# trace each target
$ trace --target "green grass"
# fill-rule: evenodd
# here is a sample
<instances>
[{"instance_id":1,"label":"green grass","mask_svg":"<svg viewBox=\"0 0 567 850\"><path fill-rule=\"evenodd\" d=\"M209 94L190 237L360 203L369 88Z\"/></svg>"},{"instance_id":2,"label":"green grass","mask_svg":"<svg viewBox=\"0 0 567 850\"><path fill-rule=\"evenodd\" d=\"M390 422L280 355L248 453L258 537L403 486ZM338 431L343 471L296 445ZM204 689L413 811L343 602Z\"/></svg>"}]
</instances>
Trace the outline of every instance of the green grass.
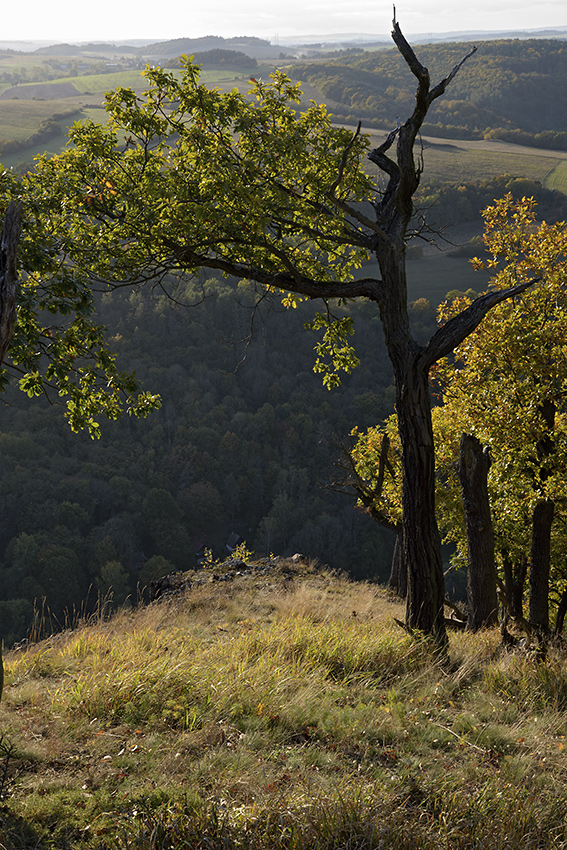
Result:
<instances>
[{"instance_id":1,"label":"green grass","mask_svg":"<svg viewBox=\"0 0 567 850\"><path fill-rule=\"evenodd\" d=\"M147 81L140 70L130 69L115 72L68 77L63 77L50 81L50 83L72 83L81 94L94 93L104 93L119 87L130 87L137 91L141 91L147 87ZM210 69L201 71L201 80L205 83L213 85L217 82L226 85L227 81L241 81L248 82L248 74L245 69L226 68L228 69ZM259 73L258 69L254 69L254 73Z\"/></svg>"},{"instance_id":2,"label":"green grass","mask_svg":"<svg viewBox=\"0 0 567 850\"><path fill-rule=\"evenodd\" d=\"M555 648L545 663L501 650L499 632L452 634L449 665L439 665L426 642L414 641L393 622L403 609L375 586L355 583L312 567L281 563L266 574L234 575L229 582L209 582L203 572L185 597L95 621L6 656L6 689L0 709L0 728L15 746L9 795L1 810L0 847L81 850L165 850L169 848L324 850L475 848L521 850L567 847L567 778L563 766L566 730L565 652Z\"/></svg>"},{"instance_id":3,"label":"green grass","mask_svg":"<svg viewBox=\"0 0 567 850\"><path fill-rule=\"evenodd\" d=\"M454 150L427 149L424 154L425 170L428 178L450 183L466 182L472 180L484 179L501 174L510 174L514 176L528 176L543 183L549 172L560 162L535 151L529 154L506 151L500 152L487 150L455 148Z\"/></svg>"},{"instance_id":4,"label":"green grass","mask_svg":"<svg viewBox=\"0 0 567 850\"><path fill-rule=\"evenodd\" d=\"M548 174L544 182L545 187L549 189L554 189L567 194L567 161L561 161L555 165L555 166Z\"/></svg>"},{"instance_id":5,"label":"green grass","mask_svg":"<svg viewBox=\"0 0 567 850\"><path fill-rule=\"evenodd\" d=\"M40 101L30 100L0 100L0 138L7 139L24 139L36 131L43 120L49 119L55 114L68 112L76 108L78 112L81 108L75 98L64 98L64 99Z\"/></svg>"},{"instance_id":6,"label":"green grass","mask_svg":"<svg viewBox=\"0 0 567 850\"><path fill-rule=\"evenodd\" d=\"M51 80L46 85L65 83L71 83L81 94L90 93L97 93L109 91L119 86L126 87L131 87L137 90L142 90L145 85L145 81L140 70L129 69L115 72L87 75L63 77Z\"/></svg>"}]
</instances>

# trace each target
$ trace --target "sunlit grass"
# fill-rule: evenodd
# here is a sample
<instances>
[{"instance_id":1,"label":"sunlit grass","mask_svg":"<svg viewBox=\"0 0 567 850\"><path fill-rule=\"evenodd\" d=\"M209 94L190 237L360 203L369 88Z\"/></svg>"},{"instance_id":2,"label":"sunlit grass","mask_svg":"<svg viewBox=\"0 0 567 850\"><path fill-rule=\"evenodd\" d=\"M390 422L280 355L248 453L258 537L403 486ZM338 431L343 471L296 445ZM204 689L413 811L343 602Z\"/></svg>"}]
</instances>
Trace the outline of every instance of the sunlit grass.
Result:
<instances>
[{"instance_id":1,"label":"sunlit grass","mask_svg":"<svg viewBox=\"0 0 567 850\"><path fill-rule=\"evenodd\" d=\"M450 663L437 661L426 641L412 640L392 619L404 617L402 607L372 584L358 584L309 566L283 566L281 573L196 585L182 598L93 621L6 657L6 693L0 709L1 725L18 750L1 840L11 847L112 849L194 847L311 850L355 848L559 848L567 846L564 812L567 801L564 750L566 735L564 652L554 649L546 662L502 650L498 631L451 634Z\"/></svg>"},{"instance_id":2,"label":"sunlit grass","mask_svg":"<svg viewBox=\"0 0 567 850\"><path fill-rule=\"evenodd\" d=\"M557 190L567 194L567 160L563 160L555 165L555 166L546 177L544 182L544 186L549 189Z\"/></svg>"}]
</instances>

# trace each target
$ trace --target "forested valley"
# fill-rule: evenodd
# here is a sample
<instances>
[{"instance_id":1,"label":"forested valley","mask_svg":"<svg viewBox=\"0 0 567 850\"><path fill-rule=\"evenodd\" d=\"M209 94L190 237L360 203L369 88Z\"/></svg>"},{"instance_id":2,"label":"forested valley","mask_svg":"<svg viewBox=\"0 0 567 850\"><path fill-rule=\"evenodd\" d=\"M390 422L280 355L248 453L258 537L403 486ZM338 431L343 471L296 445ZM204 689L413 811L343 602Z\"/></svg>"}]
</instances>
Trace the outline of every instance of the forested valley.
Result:
<instances>
[{"instance_id":1,"label":"forested valley","mask_svg":"<svg viewBox=\"0 0 567 850\"><path fill-rule=\"evenodd\" d=\"M141 385L162 395L162 408L141 421L127 418L101 426L101 440L70 432L59 407L12 390L4 398L0 444L0 553L2 574L0 624L7 645L24 636L32 621L34 603L52 614L49 627L56 628L88 599L91 607L112 588L114 603L137 599L137 591L168 572L193 568L206 547L215 558L228 555L225 545L232 534L241 537L257 556L300 552L359 577L387 580L392 548L390 535L354 506L353 500L325 489L335 474L334 465L353 425L367 427L386 417L394 407L391 371L383 346L376 346L378 319L362 305L350 307L356 318L356 348L362 363L337 391L329 393L313 370L315 335L303 329L312 312L307 305L288 312L276 303L253 310L256 298L252 285L242 281L201 279L184 284L172 300L159 291L109 295L102 300L99 316L109 329L110 344L122 364L135 369ZM422 301L413 309L417 326L434 326L434 309ZM245 343L253 320L251 344Z\"/></svg>"},{"instance_id":2,"label":"forested valley","mask_svg":"<svg viewBox=\"0 0 567 850\"><path fill-rule=\"evenodd\" d=\"M134 67L117 71L103 96L107 113L75 98L86 120L69 129L69 143L27 165L0 168L0 400L0 637L7 651L0 658L0 846L17 850L168 850L173 847L303 850L374 848L556 850L567 847L565 756L567 689L564 626L567 609L565 484L567 450L567 153L493 142L495 128L560 146L567 130L562 102L567 54L559 42L488 43L480 57L460 44L423 48L435 84L394 20L392 37L416 80L414 105L391 52L339 54L331 68L350 66L358 82L353 98L336 79L336 115L317 105L328 65L309 64L305 96L285 71L252 67L203 72L186 56L171 70L147 65L142 89ZM360 101L365 73L375 94L390 87L381 130L365 136L349 119L373 123L377 104ZM107 75L86 74L89 89L107 84ZM235 59L209 43L219 66ZM459 133L486 140L457 144Z\"/></svg>"}]
</instances>

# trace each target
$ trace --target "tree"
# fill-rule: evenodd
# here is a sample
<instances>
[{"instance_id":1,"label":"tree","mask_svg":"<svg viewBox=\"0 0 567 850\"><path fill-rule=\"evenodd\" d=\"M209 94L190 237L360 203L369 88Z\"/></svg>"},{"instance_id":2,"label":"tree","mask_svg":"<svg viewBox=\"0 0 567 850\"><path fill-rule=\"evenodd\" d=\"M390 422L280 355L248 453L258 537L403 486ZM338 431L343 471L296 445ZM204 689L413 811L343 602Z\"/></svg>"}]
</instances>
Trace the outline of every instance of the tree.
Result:
<instances>
[{"instance_id":1,"label":"tree","mask_svg":"<svg viewBox=\"0 0 567 850\"><path fill-rule=\"evenodd\" d=\"M565 289L567 237L566 223L537 225L533 199L516 200L509 194L486 209L485 243L490 259L473 263L487 266L495 273L494 285L500 288L512 284L518 275L528 273L541 279L537 285L492 310L483 323L454 350L453 356L436 364L433 377L440 403L432 412L436 451L437 481L436 500L438 521L447 542L455 544L454 565L467 565L469 576L469 622L473 628L491 621L496 608L495 560L499 568L508 613L523 620L524 585L530 571L529 623L543 633L549 629L549 604L554 598L558 605L555 629L560 631L567 604L564 559L565 540L564 517L566 464L565 399L567 376L567 294ZM396 421L394 416L383 426L358 434L349 454L351 487L360 503L380 524L395 524L401 505ZM456 293L439 308L440 320L445 323L471 303L474 293Z\"/></svg>"},{"instance_id":2,"label":"tree","mask_svg":"<svg viewBox=\"0 0 567 850\"><path fill-rule=\"evenodd\" d=\"M523 277L508 289L487 293L436 332L426 345L419 345L411 334L407 309L405 252L414 210L412 198L420 182L422 162L413 155L417 137L430 105L443 94L470 53L435 86L394 20L392 38L417 82L414 111L380 146L368 152L368 141L360 132L334 126L325 108L314 104L297 115L300 90L278 71L269 83L253 79L252 100L234 90L225 94L199 84L199 68L185 59L181 76L156 68L145 71L150 86L142 99L125 87L107 95L108 127L85 123L71 132L72 146L57 158L40 160L35 174L22 179L23 196L32 186L35 199L45 198L42 215L49 213L58 252L67 262L46 269L45 277L65 287L84 279L110 281L114 286L154 280L164 287L167 273L193 273L204 267L257 282L263 291L282 291L285 305L293 306L301 299L322 299L326 307L312 325L324 331L316 365L329 387L337 383L337 369L351 369L356 363L349 339L353 321L334 316L330 305L337 300L366 298L378 307L394 372L403 475L403 555L409 578L407 624L445 643L442 566L434 500L434 453L428 378L430 367L467 336L494 305L527 287L531 281ZM355 278L354 271L372 254L380 266L380 278ZM388 179L382 193L361 166L364 154Z\"/></svg>"},{"instance_id":3,"label":"tree","mask_svg":"<svg viewBox=\"0 0 567 850\"><path fill-rule=\"evenodd\" d=\"M460 440L459 459L459 476L461 484L467 543L467 592L468 606L467 627L474 630L497 624L498 610L496 575L494 552L494 538L487 482L490 460L488 451L475 436L463 433Z\"/></svg>"},{"instance_id":4,"label":"tree","mask_svg":"<svg viewBox=\"0 0 567 850\"><path fill-rule=\"evenodd\" d=\"M438 363L434 375L444 403L434 411L434 425L443 444L437 461L445 480L445 497L439 498L440 518L461 556L466 548L451 468L456 456L456 446L462 432L471 433L481 446L489 447L492 463L487 477L495 532L496 555L502 571L509 610L517 617L523 617L522 600L528 565L530 590L529 622L542 633L549 630L549 604L551 585L561 595L564 581L564 518L566 461L565 394L567 387L567 309L566 276L567 228L564 222L552 225L536 223L533 200L525 198L515 203L510 193L485 211L486 226L485 243L490 259L484 263L496 273L496 286L505 286L526 272L541 279L535 287L493 310L480 327L454 350L454 359ZM471 299L441 306L441 321L447 321Z\"/></svg>"}]
</instances>

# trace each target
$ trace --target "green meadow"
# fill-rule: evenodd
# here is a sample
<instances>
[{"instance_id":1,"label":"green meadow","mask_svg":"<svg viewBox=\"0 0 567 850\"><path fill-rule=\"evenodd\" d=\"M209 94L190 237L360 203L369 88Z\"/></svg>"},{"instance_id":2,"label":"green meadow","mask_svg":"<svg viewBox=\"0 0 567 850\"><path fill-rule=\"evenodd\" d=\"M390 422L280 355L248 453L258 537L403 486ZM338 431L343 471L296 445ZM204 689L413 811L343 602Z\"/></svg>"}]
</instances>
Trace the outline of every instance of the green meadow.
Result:
<instances>
[{"instance_id":1,"label":"green meadow","mask_svg":"<svg viewBox=\"0 0 567 850\"><path fill-rule=\"evenodd\" d=\"M552 170L548 174L545 179L544 184L546 188L557 190L567 194L567 160L562 160L556 164Z\"/></svg>"}]
</instances>

